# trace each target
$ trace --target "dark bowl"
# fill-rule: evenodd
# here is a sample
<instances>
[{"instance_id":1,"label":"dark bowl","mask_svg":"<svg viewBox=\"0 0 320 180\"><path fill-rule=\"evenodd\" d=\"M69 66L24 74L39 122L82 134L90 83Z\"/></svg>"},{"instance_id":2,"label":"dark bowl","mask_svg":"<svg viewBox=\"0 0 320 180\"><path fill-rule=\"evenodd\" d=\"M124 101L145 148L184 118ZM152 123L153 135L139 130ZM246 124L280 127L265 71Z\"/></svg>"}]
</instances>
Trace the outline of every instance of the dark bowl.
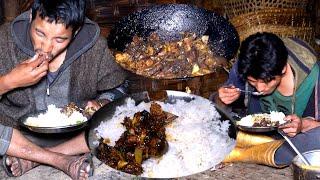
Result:
<instances>
[{"instance_id":1,"label":"dark bowl","mask_svg":"<svg viewBox=\"0 0 320 180\"><path fill-rule=\"evenodd\" d=\"M319 180L320 178L320 150L312 150L314 151L309 151L302 153L303 155L312 166L303 165L302 159L297 155L293 160L292 162L293 170L294 180Z\"/></svg>"}]
</instances>

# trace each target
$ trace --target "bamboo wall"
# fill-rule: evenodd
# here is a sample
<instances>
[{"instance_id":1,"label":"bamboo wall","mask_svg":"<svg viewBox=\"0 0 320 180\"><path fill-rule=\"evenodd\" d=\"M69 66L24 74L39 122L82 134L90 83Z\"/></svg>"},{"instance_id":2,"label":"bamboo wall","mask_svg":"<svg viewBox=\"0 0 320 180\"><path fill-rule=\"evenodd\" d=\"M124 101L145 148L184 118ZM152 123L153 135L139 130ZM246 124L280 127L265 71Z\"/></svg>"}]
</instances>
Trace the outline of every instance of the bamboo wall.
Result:
<instances>
[{"instance_id":1,"label":"bamboo wall","mask_svg":"<svg viewBox=\"0 0 320 180\"><path fill-rule=\"evenodd\" d=\"M177 3L181 3L192 4L224 15L228 13L231 18L229 11L234 9L230 8L225 10L227 0L87 0L88 13L87 13L90 18L98 22L102 30L102 35L107 36L113 24L117 21L122 17L134 11L145 7L154 4ZM33 2L33 0L0 0L0 24L2 20L10 21L22 12L28 10ZM309 0L309 9L313 22L312 22L314 27L315 35L320 40L320 0ZM256 2L266 2L269 0L256 0ZM251 0L243 1L244 2L251 2ZM280 0L270 1L271 2L275 2ZM320 51L320 47L316 48Z\"/></svg>"}]
</instances>

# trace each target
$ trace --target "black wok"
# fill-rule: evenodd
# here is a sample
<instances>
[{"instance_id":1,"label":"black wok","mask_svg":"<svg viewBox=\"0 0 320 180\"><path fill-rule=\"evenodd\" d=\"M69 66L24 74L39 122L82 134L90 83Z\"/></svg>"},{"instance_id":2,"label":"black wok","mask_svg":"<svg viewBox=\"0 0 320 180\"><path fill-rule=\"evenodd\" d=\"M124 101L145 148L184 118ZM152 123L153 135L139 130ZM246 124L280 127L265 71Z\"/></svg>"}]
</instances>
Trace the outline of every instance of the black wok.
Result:
<instances>
[{"instance_id":1,"label":"black wok","mask_svg":"<svg viewBox=\"0 0 320 180\"><path fill-rule=\"evenodd\" d=\"M132 37L136 35L145 38L149 36L151 32L157 32L162 40L167 41L181 39L181 32L187 32L196 33L197 36L208 35L209 37L209 44L212 51L217 55L225 58L229 60L234 57L239 46L239 38L235 28L223 17L215 13L191 5L177 4L167 4L165 5L159 5L151 6L145 9L128 15L115 24L108 37L108 42L109 48L119 51L123 51L128 43L132 42Z\"/></svg>"}]
</instances>

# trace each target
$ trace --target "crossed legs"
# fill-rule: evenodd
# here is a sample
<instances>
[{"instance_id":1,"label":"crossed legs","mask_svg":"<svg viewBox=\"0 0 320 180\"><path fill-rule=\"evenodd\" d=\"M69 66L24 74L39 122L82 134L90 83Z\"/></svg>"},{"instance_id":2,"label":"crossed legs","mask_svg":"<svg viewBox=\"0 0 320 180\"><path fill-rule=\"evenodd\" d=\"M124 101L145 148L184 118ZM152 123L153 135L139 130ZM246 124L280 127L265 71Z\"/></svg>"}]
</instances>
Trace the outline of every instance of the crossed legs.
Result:
<instances>
[{"instance_id":1,"label":"crossed legs","mask_svg":"<svg viewBox=\"0 0 320 180\"><path fill-rule=\"evenodd\" d=\"M74 138L69 141L55 147L47 148L42 148L32 143L22 135L19 131L14 129L12 135L11 142L7 151L7 155L12 156L7 158L7 162L6 163L10 168L14 176L18 176L22 174L36 166L40 163L50 165L63 171L67 174L74 179L87 179L87 178L92 170L87 156L74 156L76 155L85 153L90 151L86 144L85 139L83 133Z\"/></svg>"}]
</instances>

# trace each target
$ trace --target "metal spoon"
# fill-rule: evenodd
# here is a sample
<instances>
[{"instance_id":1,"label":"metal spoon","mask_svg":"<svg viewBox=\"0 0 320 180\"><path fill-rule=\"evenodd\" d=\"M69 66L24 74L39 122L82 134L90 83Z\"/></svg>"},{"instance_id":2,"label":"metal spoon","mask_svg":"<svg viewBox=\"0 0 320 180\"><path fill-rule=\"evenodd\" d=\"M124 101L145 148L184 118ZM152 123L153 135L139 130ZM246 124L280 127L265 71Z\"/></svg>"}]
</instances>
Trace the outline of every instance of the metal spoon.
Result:
<instances>
[{"instance_id":1,"label":"metal spoon","mask_svg":"<svg viewBox=\"0 0 320 180\"><path fill-rule=\"evenodd\" d=\"M259 96L263 94L263 92L258 92L252 91L244 90L237 88L238 91L251 94L254 95Z\"/></svg>"},{"instance_id":2,"label":"metal spoon","mask_svg":"<svg viewBox=\"0 0 320 180\"><path fill-rule=\"evenodd\" d=\"M237 88L231 85L226 85L228 86L224 86L224 88L234 88L239 91L244 93L248 93L256 96L259 96L263 94L263 92L256 92L247 90L243 90L239 88Z\"/></svg>"},{"instance_id":3,"label":"metal spoon","mask_svg":"<svg viewBox=\"0 0 320 180\"><path fill-rule=\"evenodd\" d=\"M306 165L310 166L311 165L307 159L301 154L292 142L281 129L278 129L278 133L286 140L291 147Z\"/></svg>"}]
</instances>

